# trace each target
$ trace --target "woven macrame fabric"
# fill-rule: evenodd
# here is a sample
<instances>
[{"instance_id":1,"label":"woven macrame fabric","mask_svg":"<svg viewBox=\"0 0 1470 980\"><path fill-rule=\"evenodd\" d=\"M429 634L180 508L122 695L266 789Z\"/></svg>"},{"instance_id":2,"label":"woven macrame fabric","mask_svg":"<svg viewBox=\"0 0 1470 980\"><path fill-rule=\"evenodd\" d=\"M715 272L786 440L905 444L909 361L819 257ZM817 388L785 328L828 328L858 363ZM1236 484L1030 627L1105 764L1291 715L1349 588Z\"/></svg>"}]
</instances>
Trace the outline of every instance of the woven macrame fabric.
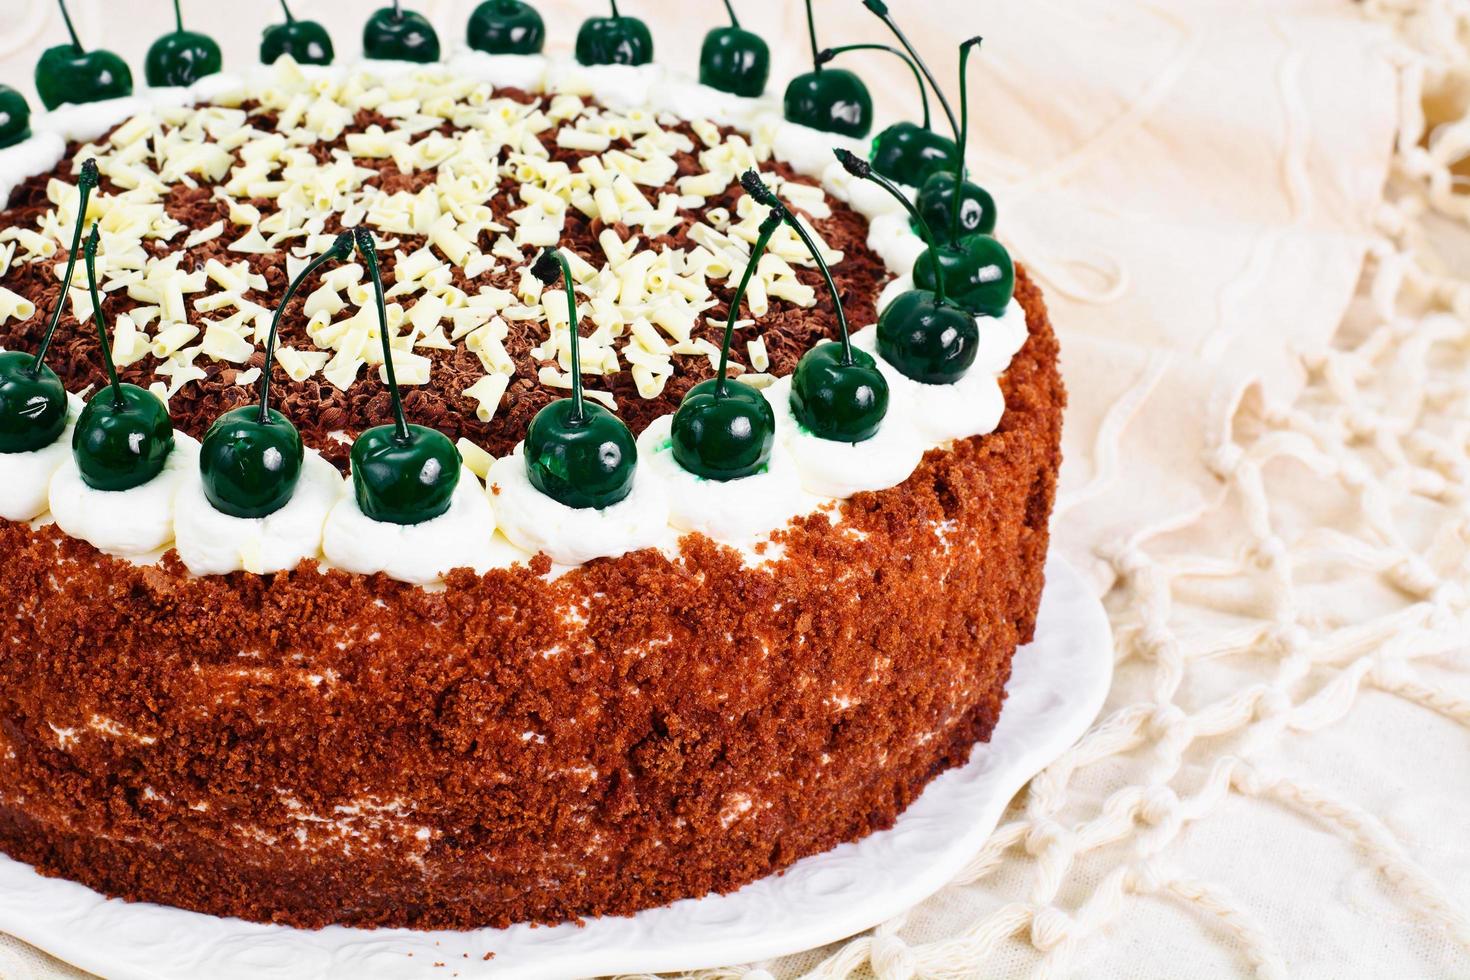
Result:
<instances>
[{"instance_id":1,"label":"woven macrame fabric","mask_svg":"<svg viewBox=\"0 0 1470 980\"><path fill-rule=\"evenodd\" d=\"M1044 282L1062 337L1071 402L1056 547L1095 579L1116 631L1116 674L1107 706L1090 731L1019 794L982 851L936 896L867 934L798 956L694 974L702 980L825 978L1470 977L1470 3L1465 0L912 0L896 10L945 76L958 33L987 37L976 89L976 169L997 193L1003 238ZM60 35L48 0L8 0L21 14L0 26L0 80L20 82L39 48ZM779 38L775 78L800 71L803 12L792 0L736 0L748 24ZM117 22L101 0L72 3L82 31L136 56L163 27ZM665 52L689 51L718 12L644 3ZM79 974L17 941L0 936L0 979L38 980ZM817 0L831 42L880 39L856 0ZM297 0L293 12L328 21L345 54L369 5ZM911 82L877 61L863 67L889 117L910 113ZM230 12L196 4L190 19L226 42L227 62L253 56ZM456 38L471 2L414 3ZM567 35L590 3L537 3Z\"/></svg>"}]
</instances>

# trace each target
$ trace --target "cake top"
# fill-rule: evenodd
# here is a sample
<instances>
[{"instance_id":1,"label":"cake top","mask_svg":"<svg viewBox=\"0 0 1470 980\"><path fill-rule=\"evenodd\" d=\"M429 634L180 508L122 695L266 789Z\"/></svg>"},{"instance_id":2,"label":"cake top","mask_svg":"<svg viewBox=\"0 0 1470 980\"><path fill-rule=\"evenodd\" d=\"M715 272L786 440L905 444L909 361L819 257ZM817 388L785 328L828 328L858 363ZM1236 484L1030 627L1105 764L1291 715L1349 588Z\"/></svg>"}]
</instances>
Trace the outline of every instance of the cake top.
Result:
<instances>
[{"instance_id":1,"label":"cake top","mask_svg":"<svg viewBox=\"0 0 1470 980\"><path fill-rule=\"evenodd\" d=\"M57 167L20 184L0 220L1 283L41 311L56 307L78 198L75 185L82 160L95 158L102 180L88 207L103 236L97 269L112 325L114 357L124 379L162 394L180 430L200 438L219 414L252 402L265 364L265 337L285 285L345 227L368 227L378 238L397 377L411 418L500 457L510 452L537 411L570 390L567 312L564 299L529 275L537 249L560 243L583 301L583 363L588 395L621 414L636 431L675 408L689 387L712 376L735 272L741 272L762 213L739 186L738 175L753 166L814 225L857 322L867 323L887 270L866 245L867 221L772 159L769 140L644 109L615 112L576 95L530 94L429 70L389 80L359 74L334 84L282 66L259 90L244 86L203 107L155 107L132 117L99 139L72 144ZM351 439L386 418L382 355L363 265L354 260L327 270L284 310L273 378L278 405L301 428L305 442L345 469ZM760 382L791 371L800 353L836 328L831 300L817 295L821 277L798 237L785 227L774 236L742 308L732 369ZM76 277L66 301L50 364L75 392L104 380L85 282ZM47 323L34 317L0 324L0 347L32 351Z\"/></svg>"},{"instance_id":2,"label":"cake top","mask_svg":"<svg viewBox=\"0 0 1470 980\"><path fill-rule=\"evenodd\" d=\"M565 565L653 546L673 551L686 531L753 548L792 518L853 494L902 483L928 448L993 430L1005 405L996 379L1028 336L1008 253L992 236L994 203L965 173L966 64L979 38L961 44L959 117L882 2L864 0L901 43L924 98L925 124L895 123L865 147L872 103L856 74L827 65L852 47L820 51L809 3L813 70L791 81L782 110L763 98L762 40L738 24L710 32L698 86L654 63L648 26L616 11L583 23L575 62L540 56L535 12L523 4L484 4L470 26L481 48L444 65L429 22L396 6L375 16L364 31L367 63L339 69L321 29L295 20L266 32L260 69L243 78L221 74L214 42L177 27L148 53L149 91L135 97L125 68L76 40L45 52L36 79L48 109L35 128L0 132L0 180L14 187L0 229L0 401L0 454L23 473L0 506L6 519L48 518L103 550L146 560L172 543L196 574L287 569L305 558L427 583L460 566L482 569L544 553ZM953 141L931 131L930 88L952 126Z\"/></svg>"}]
</instances>

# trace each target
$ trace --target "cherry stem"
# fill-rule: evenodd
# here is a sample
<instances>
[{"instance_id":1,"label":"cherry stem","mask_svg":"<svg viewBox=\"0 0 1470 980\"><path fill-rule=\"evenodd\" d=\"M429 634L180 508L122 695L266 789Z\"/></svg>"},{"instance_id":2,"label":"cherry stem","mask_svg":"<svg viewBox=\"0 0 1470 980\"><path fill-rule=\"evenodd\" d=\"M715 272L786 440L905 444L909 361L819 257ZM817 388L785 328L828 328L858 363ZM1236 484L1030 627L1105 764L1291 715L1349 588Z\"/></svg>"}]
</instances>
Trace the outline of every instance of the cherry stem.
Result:
<instances>
[{"instance_id":1,"label":"cherry stem","mask_svg":"<svg viewBox=\"0 0 1470 980\"><path fill-rule=\"evenodd\" d=\"M961 220L961 206L969 123L967 66L971 50L979 47L983 39L976 36L961 43L959 68L960 84L961 120L952 208L950 232L951 242L958 242Z\"/></svg>"},{"instance_id":2,"label":"cherry stem","mask_svg":"<svg viewBox=\"0 0 1470 980\"><path fill-rule=\"evenodd\" d=\"M102 308L101 298L96 284L95 258L100 239L98 224L94 222L85 247L84 262L88 280L95 322L97 327L104 365L114 393L114 406L120 410L126 406L121 385L114 363Z\"/></svg>"},{"instance_id":3,"label":"cherry stem","mask_svg":"<svg viewBox=\"0 0 1470 980\"><path fill-rule=\"evenodd\" d=\"M887 6L879 0L863 0L865 6L881 19L902 45L922 72L940 102L962 151L964 143L953 111L939 84L925 62L890 15Z\"/></svg>"},{"instance_id":4,"label":"cherry stem","mask_svg":"<svg viewBox=\"0 0 1470 980\"><path fill-rule=\"evenodd\" d=\"M819 59L819 51L812 0L806 0L806 12L811 51L815 72L820 73L822 69L822 65Z\"/></svg>"},{"instance_id":5,"label":"cherry stem","mask_svg":"<svg viewBox=\"0 0 1470 980\"><path fill-rule=\"evenodd\" d=\"M182 33L184 29L183 27L180 6L180 0L173 0L173 4L176 17L176 31Z\"/></svg>"},{"instance_id":6,"label":"cherry stem","mask_svg":"<svg viewBox=\"0 0 1470 980\"><path fill-rule=\"evenodd\" d=\"M903 206L912 218L933 258L935 269L936 288L934 292L937 303L944 303L946 299L945 277L939 259L939 251L932 230L907 195L892 182L874 170L871 165L845 149L837 148L834 153L847 171L854 176L877 184Z\"/></svg>"},{"instance_id":7,"label":"cherry stem","mask_svg":"<svg viewBox=\"0 0 1470 980\"><path fill-rule=\"evenodd\" d=\"M330 260L343 260L353 249L353 237L351 232L342 232L327 251L311 261L289 285L273 317L267 340L262 381L258 422L263 425L269 424L269 404L272 368L279 326L287 307L303 282Z\"/></svg>"},{"instance_id":8,"label":"cherry stem","mask_svg":"<svg viewBox=\"0 0 1470 980\"><path fill-rule=\"evenodd\" d=\"M280 4L282 8L288 24L294 23L294 18L285 0L280 0Z\"/></svg>"},{"instance_id":9,"label":"cherry stem","mask_svg":"<svg viewBox=\"0 0 1470 980\"><path fill-rule=\"evenodd\" d=\"M740 23L730 0L724 0L725 5L730 18L732 26L737 30L741 29Z\"/></svg>"},{"instance_id":10,"label":"cherry stem","mask_svg":"<svg viewBox=\"0 0 1470 980\"><path fill-rule=\"evenodd\" d=\"M820 269L833 300L834 307L840 330L844 365L851 365L853 361L849 327L838 288L827 264L821 254L820 248L794 213L777 200L777 210L783 219L798 235Z\"/></svg>"},{"instance_id":11,"label":"cherry stem","mask_svg":"<svg viewBox=\"0 0 1470 980\"><path fill-rule=\"evenodd\" d=\"M79 184L78 212L62 286L52 318L32 365L32 377L38 376L60 321L72 280L77 256L81 248L84 224L91 190L98 182L95 160L89 159L82 164L82 174Z\"/></svg>"},{"instance_id":12,"label":"cherry stem","mask_svg":"<svg viewBox=\"0 0 1470 980\"><path fill-rule=\"evenodd\" d=\"M774 232L782 224L782 217L773 209L769 217L761 224L758 238L753 246L751 255L739 284L730 302L729 314L724 332L720 358L716 376L715 397L723 397L726 393L728 360L739 309L753 276Z\"/></svg>"},{"instance_id":13,"label":"cherry stem","mask_svg":"<svg viewBox=\"0 0 1470 980\"><path fill-rule=\"evenodd\" d=\"M819 56L825 63L842 54L855 51L872 50L887 52L903 60L911 70L920 93L923 110L923 127L927 130L931 129L931 112L927 86L919 69L912 59L903 52L889 45L864 43L866 44L853 44L824 50Z\"/></svg>"},{"instance_id":14,"label":"cherry stem","mask_svg":"<svg viewBox=\"0 0 1470 980\"><path fill-rule=\"evenodd\" d=\"M78 52L85 52L85 48L81 44L73 24L66 7L64 0L58 0L58 4L67 30L72 40L73 46Z\"/></svg>"},{"instance_id":15,"label":"cherry stem","mask_svg":"<svg viewBox=\"0 0 1470 980\"><path fill-rule=\"evenodd\" d=\"M374 286L384 365L394 416L396 432L395 438L402 446L412 442L412 435L407 424L393 362L392 350L388 338L389 331L384 294L378 262L376 246L370 231L360 225L355 232L356 247L363 258Z\"/></svg>"},{"instance_id":16,"label":"cherry stem","mask_svg":"<svg viewBox=\"0 0 1470 980\"><path fill-rule=\"evenodd\" d=\"M580 360L580 336L578 326L579 318L572 275L569 262L560 250L550 251L560 268L568 304L570 352L572 383L572 396L574 407L574 420L580 422L584 420L584 399Z\"/></svg>"}]
</instances>

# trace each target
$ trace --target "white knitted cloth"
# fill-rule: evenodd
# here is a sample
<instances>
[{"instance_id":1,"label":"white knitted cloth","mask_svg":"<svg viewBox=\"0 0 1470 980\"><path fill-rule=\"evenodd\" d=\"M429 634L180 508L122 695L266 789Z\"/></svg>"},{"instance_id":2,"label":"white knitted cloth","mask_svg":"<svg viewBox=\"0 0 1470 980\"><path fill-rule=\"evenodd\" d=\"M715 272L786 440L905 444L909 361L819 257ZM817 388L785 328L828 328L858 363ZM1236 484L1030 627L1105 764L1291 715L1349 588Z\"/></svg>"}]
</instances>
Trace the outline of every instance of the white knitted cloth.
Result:
<instances>
[{"instance_id":1,"label":"white knitted cloth","mask_svg":"<svg viewBox=\"0 0 1470 980\"><path fill-rule=\"evenodd\" d=\"M785 960L698 973L704 979L1228 976L1470 977L1470 192L1470 4L1463 0L993 0L974 11L957 0L913 0L903 8L925 50L937 51L961 32L987 35L977 106L981 173L994 176L1006 240L1043 280L1061 331L1072 403L1056 543L1104 588L1118 641L1115 688L1095 728L1019 796L984 849L942 893L868 935ZM0 79L20 80L47 25L49 0L11 0L24 10L0 35ZM788 76L801 55L799 3L736 0L748 22L783 29L775 77ZM24 945L0 936L0 979L75 977L76 973ZM369 5L297 0L295 13L329 20L344 52ZM191 19L226 42L227 58L249 58L252 31L229 30L230 11L196 4ZM688 3L653 16L665 52L679 32L697 38L715 14ZM847 0L818 0L832 41L878 37ZM456 37L471 2L415 3ZM161 28L126 23L107 42L138 53ZM548 0L538 4L564 34L588 3ZM100 38L102 0L76 0L72 13ZM905 112L909 80L892 74L879 104Z\"/></svg>"}]
</instances>

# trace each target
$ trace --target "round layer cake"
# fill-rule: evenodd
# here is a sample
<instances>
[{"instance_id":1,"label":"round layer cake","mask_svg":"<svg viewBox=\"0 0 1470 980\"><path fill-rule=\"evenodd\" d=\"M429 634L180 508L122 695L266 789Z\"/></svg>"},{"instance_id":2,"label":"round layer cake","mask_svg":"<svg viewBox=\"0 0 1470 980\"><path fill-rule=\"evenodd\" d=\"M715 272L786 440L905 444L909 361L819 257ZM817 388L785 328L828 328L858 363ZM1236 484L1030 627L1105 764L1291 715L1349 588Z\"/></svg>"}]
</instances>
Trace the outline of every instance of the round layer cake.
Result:
<instances>
[{"instance_id":1,"label":"round layer cake","mask_svg":"<svg viewBox=\"0 0 1470 980\"><path fill-rule=\"evenodd\" d=\"M1005 315L979 318L981 355L962 385L918 385L890 368L892 407L876 438L824 446L790 417L789 375L804 351L839 334L834 300L796 234L777 234L739 313L731 373L765 392L780 423L771 466L746 481L701 480L676 468L669 450L669 417L692 386L714 376L730 299L766 210L736 179L754 167L821 242L860 349L874 350L871 326L924 246L894 203L842 171L829 150L852 142L783 122L765 101L721 96L650 67L590 69L546 59L463 56L451 66L303 70L288 61L248 79L213 77L206 88L68 108L38 121L34 141L0 152L0 184L14 187L0 221L0 347L34 352L58 303L64 314L48 361L77 400L107 384L84 279L62 286L83 160L95 159L102 179L84 217L99 221L98 280L121 377L166 399L178 445L152 485L109 495L77 483L65 448L0 455L0 617L0 847L11 856L115 896L298 926L470 927L626 913L744 884L889 825L936 774L963 762L998 722L1013 654L1034 630L1058 466L1063 394L1045 303L1023 269ZM416 526L380 524L358 510L347 475L353 439L391 417L376 319L360 262L325 271L285 307L271 380L276 404L302 431L313 510L275 524L203 511L196 443L219 415L257 400L269 323L287 283L345 227L368 227L380 242L392 353L409 419L456 439L467 468L449 513ZM573 260L586 388L641 436L634 494L606 510L578 511L533 495L519 448L535 413L567 392L569 317L565 296L528 275L537 250L556 243Z\"/></svg>"}]
</instances>

